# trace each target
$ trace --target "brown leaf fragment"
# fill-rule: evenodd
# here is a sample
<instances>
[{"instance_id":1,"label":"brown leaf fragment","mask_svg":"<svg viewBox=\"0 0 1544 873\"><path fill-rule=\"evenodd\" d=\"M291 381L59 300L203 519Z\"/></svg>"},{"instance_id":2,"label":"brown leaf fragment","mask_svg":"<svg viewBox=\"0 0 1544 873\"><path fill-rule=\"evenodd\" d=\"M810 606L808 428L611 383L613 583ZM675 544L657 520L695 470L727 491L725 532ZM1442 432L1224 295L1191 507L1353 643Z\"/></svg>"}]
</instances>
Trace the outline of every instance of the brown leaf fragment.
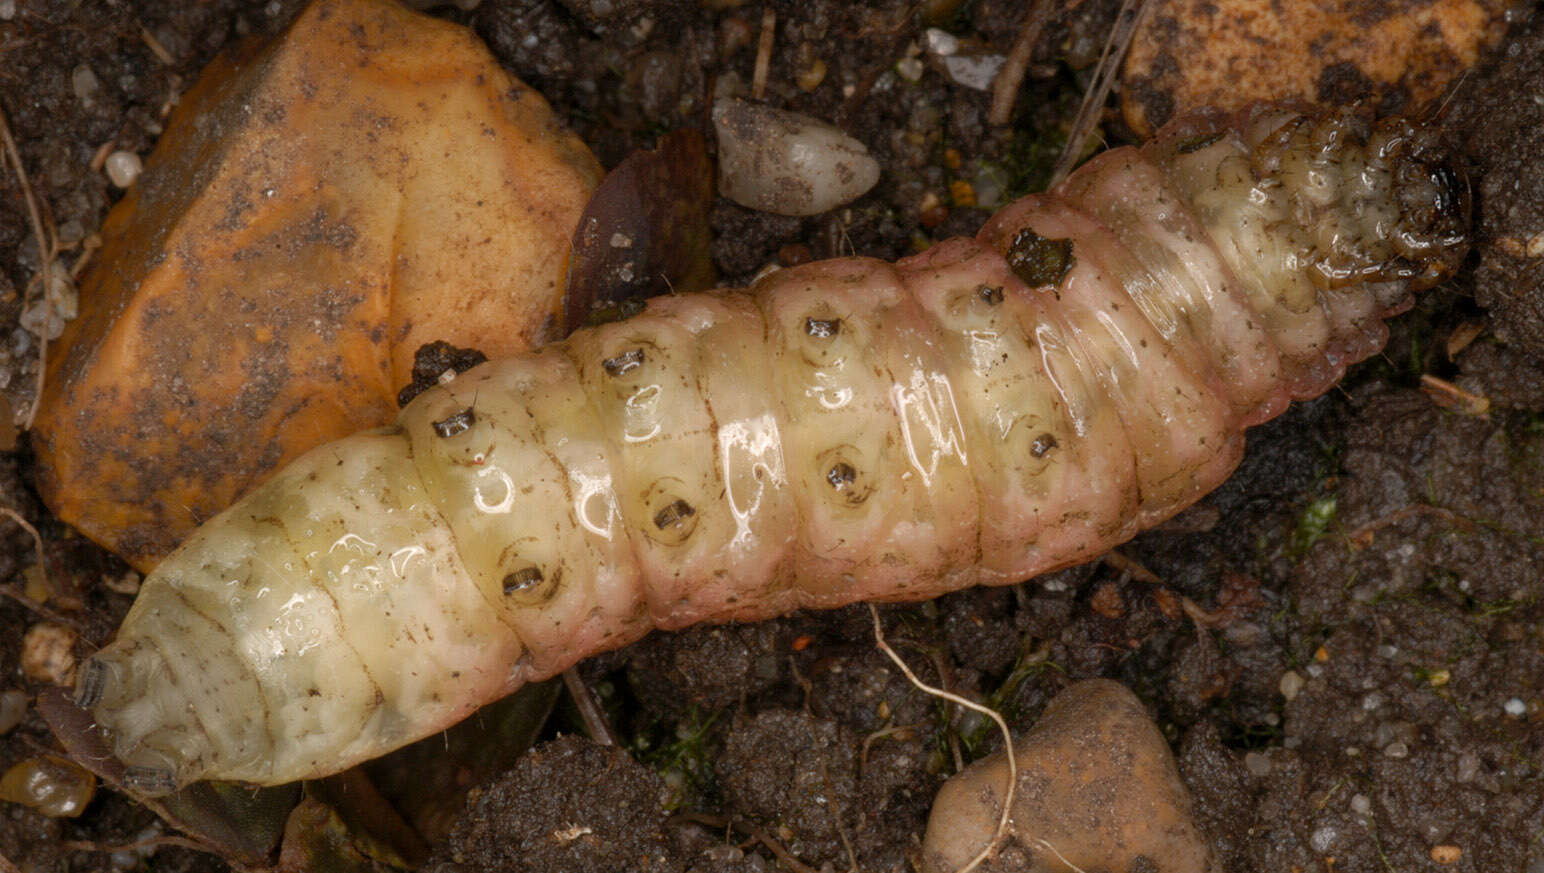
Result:
<instances>
[{"instance_id":1,"label":"brown leaf fragment","mask_svg":"<svg viewBox=\"0 0 1544 873\"><path fill-rule=\"evenodd\" d=\"M1487 328L1485 322L1478 319L1464 321L1451 331L1445 343L1445 353L1448 360L1452 361L1484 333Z\"/></svg>"},{"instance_id":2,"label":"brown leaf fragment","mask_svg":"<svg viewBox=\"0 0 1544 873\"><path fill-rule=\"evenodd\" d=\"M403 860L392 856L389 850L351 830L338 813L326 803L308 796L292 811L286 826L277 871L281 873L374 873L394 867L408 868Z\"/></svg>"},{"instance_id":3,"label":"brown leaf fragment","mask_svg":"<svg viewBox=\"0 0 1544 873\"><path fill-rule=\"evenodd\" d=\"M144 570L197 526L306 448L391 420L418 346L440 339L502 357L549 339L557 318L573 227L600 173L592 154L557 120L541 96L505 74L469 30L406 10L389 0L316 0L269 46L216 61L182 99L142 176L105 220L101 255L81 281L81 316L69 325L50 364L35 434L42 494L58 515Z\"/></svg>"},{"instance_id":4,"label":"brown leaf fragment","mask_svg":"<svg viewBox=\"0 0 1544 873\"><path fill-rule=\"evenodd\" d=\"M566 333L595 320L606 321L628 314L628 302L670 292L692 292L710 288L715 277L710 256L711 234L707 218L713 195L713 177L704 139L698 131L680 128L663 136L655 149L634 151L606 176L589 202L573 236L573 253L564 303Z\"/></svg>"},{"instance_id":5,"label":"brown leaf fragment","mask_svg":"<svg viewBox=\"0 0 1544 873\"><path fill-rule=\"evenodd\" d=\"M1427 374L1422 374L1420 382L1421 390L1432 402L1445 409L1465 416L1482 417L1488 413L1490 406L1489 398L1463 389L1449 381Z\"/></svg>"}]
</instances>

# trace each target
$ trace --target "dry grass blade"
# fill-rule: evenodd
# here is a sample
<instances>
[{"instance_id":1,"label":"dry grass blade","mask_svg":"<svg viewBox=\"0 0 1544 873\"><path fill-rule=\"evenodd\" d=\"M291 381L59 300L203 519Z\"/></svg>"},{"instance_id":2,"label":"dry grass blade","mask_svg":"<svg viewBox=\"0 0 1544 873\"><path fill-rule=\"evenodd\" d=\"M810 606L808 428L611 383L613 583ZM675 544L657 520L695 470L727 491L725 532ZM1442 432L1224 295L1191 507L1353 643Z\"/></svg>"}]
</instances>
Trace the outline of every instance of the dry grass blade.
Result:
<instances>
[{"instance_id":1,"label":"dry grass blade","mask_svg":"<svg viewBox=\"0 0 1544 873\"><path fill-rule=\"evenodd\" d=\"M758 101L764 98L775 37L775 28L777 16L775 9L768 7L763 13L757 53L753 73L751 96Z\"/></svg>"},{"instance_id":2,"label":"dry grass blade","mask_svg":"<svg viewBox=\"0 0 1544 873\"><path fill-rule=\"evenodd\" d=\"M1152 0L1125 0L1101 55L1096 74L1085 96L1073 124L1071 132L1052 174L1049 186L1053 187L1066 179L1083 153L1089 138L1097 126L1097 122L1133 37L1154 4Z\"/></svg>"},{"instance_id":3,"label":"dry grass blade","mask_svg":"<svg viewBox=\"0 0 1544 873\"><path fill-rule=\"evenodd\" d=\"M955 873L969 873L993 854L1006 838L1018 780L1018 771L1011 733L1003 717L993 709L942 689L931 686L921 681L886 641L877 609L870 602L869 607L873 621L876 644L899 668L910 682L924 693L944 699L989 717L996 723L1004 738L1004 750L1008 766L1008 784L1004 795L1001 814L994 836L982 850Z\"/></svg>"},{"instance_id":4,"label":"dry grass blade","mask_svg":"<svg viewBox=\"0 0 1544 873\"><path fill-rule=\"evenodd\" d=\"M1076 873L1087 873L1084 869L1065 857L1055 846L1048 841L1042 838L1034 838L1032 841L1050 852L1063 864Z\"/></svg>"},{"instance_id":5,"label":"dry grass blade","mask_svg":"<svg viewBox=\"0 0 1544 873\"><path fill-rule=\"evenodd\" d=\"M10 129L4 109L0 106L0 138L3 138L6 154L17 176L40 252L40 269L39 276L44 302L44 316L39 336L39 353L36 391L25 421L25 426L30 429L37 414L42 395L46 368L48 335L53 319L52 300L54 257L52 240L45 231L37 201ZM22 304L25 311L26 299Z\"/></svg>"},{"instance_id":6,"label":"dry grass blade","mask_svg":"<svg viewBox=\"0 0 1544 873\"><path fill-rule=\"evenodd\" d=\"M219 852L207 845L196 840L174 835L161 835L122 844L103 844L87 840L75 840L62 842L61 847L68 850L104 853L137 852L146 849L173 847L219 856Z\"/></svg>"},{"instance_id":7,"label":"dry grass blade","mask_svg":"<svg viewBox=\"0 0 1544 873\"><path fill-rule=\"evenodd\" d=\"M576 668L570 668L562 672L562 677L591 739L600 744L610 746L619 746L620 742L602 708L588 685L579 674Z\"/></svg>"},{"instance_id":8,"label":"dry grass blade","mask_svg":"<svg viewBox=\"0 0 1544 873\"><path fill-rule=\"evenodd\" d=\"M14 509L6 506L0 506L0 515L13 521L30 535L34 543L38 567L43 576L43 580L46 587L47 581L47 569L42 538L36 528Z\"/></svg>"},{"instance_id":9,"label":"dry grass blade","mask_svg":"<svg viewBox=\"0 0 1544 873\"><path fill-rule=\"evenodd\" d=\"M739 830L765 846L780 861L796 873L820 873L816 869L801 861L786 848L778 839L765 829L745 820L695 812L686 812L675 815L675 820L692 822L714 828Z\"/></svg>"}]
</instances>

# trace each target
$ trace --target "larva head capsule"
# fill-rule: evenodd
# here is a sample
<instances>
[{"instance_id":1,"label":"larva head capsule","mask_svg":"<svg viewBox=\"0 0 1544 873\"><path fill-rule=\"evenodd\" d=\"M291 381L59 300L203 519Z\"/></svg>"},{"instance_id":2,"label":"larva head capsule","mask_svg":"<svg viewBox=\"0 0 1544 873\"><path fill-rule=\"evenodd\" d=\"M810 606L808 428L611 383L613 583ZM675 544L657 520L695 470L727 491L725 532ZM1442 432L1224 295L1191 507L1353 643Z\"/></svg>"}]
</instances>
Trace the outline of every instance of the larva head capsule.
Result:
<instances>
[{"instance_id":1,"label":"larva head capsule","mask_svg":"<svg viewBox=\"0 0 1544 873\"><path fill-rule=\"evenodd\" d=\"M1254 141L1251 157L1258 185L1276 188L1307 247L1308 277L1321 288L1337 288L1368 283L1400 282L1403 291L1429 288L1453 273L1468 249L1470 213L1469 183L1453 152L1443 145L1439 132L1400 115L1372 122L1365 112L1349 109L1326 113L1310 110L1258 107L1243 128Z\"/></svg>"},{"instance_id":2,"label":"larva head capsule","mask_svg":"<svg viewBox=\"0 0 1544 873\"><path fill-rule=\"evenodd\" d=\"M1350 109L1329 112L1299 105L1259 104L1235 114L1205 113L1171 122L1143 152L1164 169L1202 220L1239 278L1266 287L1285 309L1300 315L1325 291L1368 289L1384 312L1403 308L1409 292L1432 286L1453 273L1467 252L1471 209L1468 180L1454 153L1443 145L1439 131L1401 116L1374 121L1367 112Z\"/></svg>"},{"instance_id":3,"label":"larva head capsule","mask_svg":"<svg viewBox=\"0 0 1544 873\"><path fill-rule=\"evenodd\" d=\"M1433 286L1455 272L1468 249L1472 214L1472 197L1467 177L1453 152L1442 145L1432 131L1413 128L1407 119L1389 119L1384 125L1395 129L1397 135L1392 140L1395 193L1400 218L1391 239L1400 255L1421 269L1409 276L1413 288L1418 290Z\"/></svg>"}]
</instances>

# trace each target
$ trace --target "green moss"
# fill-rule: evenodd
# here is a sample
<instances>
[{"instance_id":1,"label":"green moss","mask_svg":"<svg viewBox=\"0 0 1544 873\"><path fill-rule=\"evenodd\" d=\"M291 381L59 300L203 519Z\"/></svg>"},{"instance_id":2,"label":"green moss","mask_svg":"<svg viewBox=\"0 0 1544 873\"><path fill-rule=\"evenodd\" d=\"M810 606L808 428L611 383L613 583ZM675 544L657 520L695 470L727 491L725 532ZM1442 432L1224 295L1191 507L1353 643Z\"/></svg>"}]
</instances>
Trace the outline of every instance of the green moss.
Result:
<instances>
[{"instance_id":1,"label":"green moss","mask_svg":"<svg viewBox=\"0 0 1544 873\"><path fill-rule=\"evenodd\" d=\"M712 729L722 713L717 711L705 713L693 705L675 727L673 735L657 736L663 726L656 725L654 730L641 731L632 740L629 750L634 757L660 775L670 791L665 807L672 811L697 804L715 793L717 786L713 763L719 752Z\"/></svg>"},{"instance_id":2,"label":"green moss","mask_svg":"<svg viewBox=\"0 0 1544 873\"><path fill-rule=\"evenodd\" d=\"M1330 528L1336 517L1338 505L1337 497L1330 493L1313 500L1299 513L1296 525L1288 547L1289 555L1295 559L1301 559L1308 551Z\"/></svg>"}]
</instances>

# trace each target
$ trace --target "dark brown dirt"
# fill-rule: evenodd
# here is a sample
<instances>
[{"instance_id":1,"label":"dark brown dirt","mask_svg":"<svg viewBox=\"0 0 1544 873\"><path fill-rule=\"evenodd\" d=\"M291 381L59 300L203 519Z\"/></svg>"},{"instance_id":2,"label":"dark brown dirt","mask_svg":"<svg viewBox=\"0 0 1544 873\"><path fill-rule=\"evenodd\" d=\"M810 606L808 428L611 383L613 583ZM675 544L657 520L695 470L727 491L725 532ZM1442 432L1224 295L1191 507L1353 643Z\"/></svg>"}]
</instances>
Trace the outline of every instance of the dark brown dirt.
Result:
<instances>
[{"instance_id":1,"label":"dark brown dirt","mask_svg":"<svg viewBox=\"0 0 1544 873\"><path fill-rule=\"evenodd\" d=\"M1128 684L1159 718L1228 871L1544 871L1544 506L1544 382L1528 304L1508 304L1538 271L1497 255L1496 238L1536 232L1541 140L1529 100L1544 89L1540 36L1514 40L1499 77L1473 76L1452 113L1469 130L1482 226L1477 284L1495 330L1450 363L1440 346L1473 307L1446 288L1395 322L1391 347L1337 390L1256 431L1239 474L1193 509L1121 550L1121 558L999 590L968 591L927 604L881 608L888 636L925 679L993 703L1021 731L1068 681L1101 675ZM475 796L434 862L444 869L766 871L778 864L772 844L818 869L908 870L934 790L950 772L1001 744L990 722L948 711L913 689L874 646L866 607L740 627L691 629L592 660L584 669L635 762L575 739L552 741ZM986 127L987 94L951 84L931 67L914 83L896 71L924 30L903 1L780 3L767 101L832 120L868 144L886 171L879 189L846 209L806 220L759 215L722 202L714 209L715 261L726 281L741 282L771 261L856 253L893 259L941 236L974 231L988 211L951 205L948 183L999 184L1010 195L1037 187L1079 90L1073 74L1027 82L1014 128ZM218 49L247 32L272 32L296 9L293 0L94 4L24 0L0 27L0 97L49 220L67 242L89 236L114 194L89 162L105 142L144 153L155 139L165 106ZM749 83L762 7L695 3L486 0L473 11L442 13L472 25L510 69L543 92L610 166L675 125L702 127L714 82L732 74ZM0 807L0 852L24 870L217 869L217 859L174 847L113 855L99 850L161 834L149 812L104 791L80 820L50 821L13 804ZM0 499L41 526L56 594L48 607L81 630L83 651L105 639L130 599L105 587L125 570L50 521L30 493L26 448L0 462ZM0 178L0 324L14 326L39 258L13 174ZM934 22L1006 52L1017 30L1018 5L980 0ZM30 402L36 344L27 333L0 334L0 390L16 410ZM1429 372L1493 399L1488 420L1445 413L1412 389ZM37 691L15 672L22 631L45 619L8 599L0 602L0 661L12 686ZM0 740L0 766L53 746L40 718L34 713ZM0 574L14 583L33 558L29 538L7 526ZM1108 14L1108 4L1088 3L1085 17L1049 30L1043 58ZM807 94L794 81L817 58L828 66L826 82ZM71 76L89 66L99 87L77 97ZM172 54L162 63L139 33L142 25Z\"/></svg>"},{"instance_id":2,"label":"dark brown dirt","mask_svg":"<svg viewBox=\"0 0 1544 873\"><path fill-rule=\"evenodd\" d=\"M1544 102L1539 101L1539 82L1544 79L1544 27L1535 26L1510 43L1486 76L1469 84L1454 112L1454 127L1470 135L1469 150L1477 176L1478 231L1488 243L1481 248L1475 276L1475 297L1480 304L1490 310L1490 323L1496 334L1537 358L1544 357L1544 173L1539 172L1539 155L1544 152Z\"/></svg>"},{"instance_id":3,"label":"dark brown dirt","mask_svg":"<svg viewBox=\"0 0 1544 873\"><path fill-rule=\"evenodd\" d=\"M437 859L426 865L429 870L469 870L551 869L583 873L601 873L618 870L662 871L680 868L672 846L666 842L660 811L667 791L661 778L617 748L598 745L581 737L564 737L532 752L495 785L473 791L465 812Z\"/></svg>"}]
</instances>

